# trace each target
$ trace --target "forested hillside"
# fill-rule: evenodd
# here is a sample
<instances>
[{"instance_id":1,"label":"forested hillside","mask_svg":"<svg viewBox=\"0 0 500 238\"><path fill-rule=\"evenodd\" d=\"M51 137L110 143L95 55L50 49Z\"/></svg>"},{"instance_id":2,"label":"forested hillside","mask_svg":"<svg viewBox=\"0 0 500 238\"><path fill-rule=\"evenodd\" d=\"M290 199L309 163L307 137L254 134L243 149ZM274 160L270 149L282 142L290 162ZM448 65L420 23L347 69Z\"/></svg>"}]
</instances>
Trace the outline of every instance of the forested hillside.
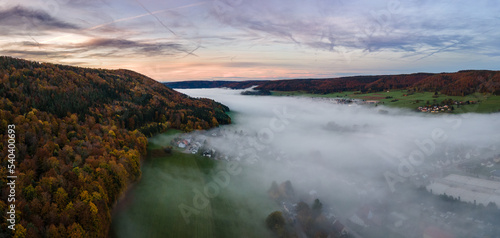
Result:
<instances>
[{"instance_id":1,"label":"forested hillside","mask_svg":"<svg viewBox=\"0 0 500 238\"><path fill-rule=\"evenodd\" d=\"M243 89L248 88L252 86L259 85L269 81L266 80L262 81L261 80L243 81L211 81L195 80L190 81L171 82L163 83L172 88L188 89L191 88L221 88L223 87L235 89Z\"/></svg>"},{"instance_id":2,"label":"forested hillside","mask_svg":"<svg viewBox=\"0 0 500 238\"><path fill-rule=\"evenodd\" d=\"M7 129L9 125L15 126L15 145L16 205L16 231L9 229L6 219L2 219L0 237L96 237L107 237L111 219L110 209L127 186L141 176L140 159L146 155L147 136L173 128L187 131L210 128L230 123L230 118L224 113L230 109L223 105L208 99L194 99L174 91L143 75L127 70L109 70L82 68L34 62L7 57L0 57L0 145L1 158L0 175L1 190L0 211L5 215L7 211L7 199L9 192L7 176L12 175L7 168L11 164L7 157L9 153Z\"/></svg>"},{"instance_id":3,"label":"forested hillside","mask_svg":"<svg viewBox=\"0 0 500 238\"><path fill-rule=\"evenodd\" d=\"M396 75L358 76L336 78L320 79L297 79L266 81L244 81L240 82L230 81L226 81L218 83L212 82L208 84L200 82L178 82L166 83L169 87L178 88L225 87L236 89L247 88L251 86L258 85L256 89L275 91L303 91L308 93L323 94L347 91L360 91L364 93L396 89L407 89L419 92L433 92L437 91L443 94L453 96L465 96L476 92L483 93L491 93L496 95L500 95L500 71L474 70L467 70L454 73L443 73L437 74L423 73Z\"/></svg>"}]
</instances>

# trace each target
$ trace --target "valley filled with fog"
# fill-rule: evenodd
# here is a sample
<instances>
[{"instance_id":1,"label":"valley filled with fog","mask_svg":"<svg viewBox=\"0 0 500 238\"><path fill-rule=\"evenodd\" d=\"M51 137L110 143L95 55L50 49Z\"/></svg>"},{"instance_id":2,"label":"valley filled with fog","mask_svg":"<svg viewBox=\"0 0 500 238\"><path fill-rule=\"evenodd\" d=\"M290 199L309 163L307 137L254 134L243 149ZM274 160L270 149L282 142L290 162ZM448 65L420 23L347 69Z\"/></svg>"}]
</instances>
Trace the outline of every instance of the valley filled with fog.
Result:
<instances>
[{"instance_id":1,"label":"valley filled with fog","mask_svg":"<svg viewBox=\"0 0 500 238\"><path fill-rule=\"evenodd\" d=\"M398 178L411 178L415 175L445 169L453 164L496 156L500 148L500 114L475 114L433 115L392 108L357 105L353 104L347 105L337 104L332 100L320 98L293 97L251 96L240 95L241 90L212 89L184 89L179 91L193 97L204 97L213 99L227 105L233 112L233 125L221 127L228 130L239 132L210 140L213 146L233 156L239 156L242 161L262 166L262 175L271 181L291 179L299 187L308 188L327 193L334 186L345 185L346 190L355 194L363 194L361 187L375 190L371 197L381 192L393 192L397 187L387 181L386 177L391 178L392 174Z\"/></svg>"},{"instance_id":2,"label":"valley filled with fog","mask_svg":"<svg viewBox=\"0 0 500 238\"><path fill-rule=\"evenodd\" d=\"M311 204L318 198L323 205L323 213L332 223L341 222L351 237L383 237L389 233L396 237L421 237L428 233L449 233L455 237L469 237L499 234L493 224L498 221L498 208L490 203L500 204L500 190L491 189L479 194L456 182L449 187L460 187L462 197L436 190L436 183L458 176L462 178L474 178L483 181L499 181L489 173L499 167L500 141L500 114L445 114L433 115L407 110L377 106L350 104L339 104L336 100L325 98L257 96L241 96L241 90L217 89L183 89L178 91L193 97L209 98L227 105L231 110L232 124L205 132L195 132L181 136L191 141L204 141L208 152L201 151L207 160L215 161L208 180L199 187L200 195L187 183L183 189L187 199L171 205L173 212L180 212L186 223L198 216L197 210L205 209L204 204L222 198L228 200L248 199L253 202L241 202L241 210L235 213L244 222L251 222L257 227L261 223L254 221L274 210L280 210L292 221L298 216L293 210L299 200ZM283 197L276 205L261 205L267 207L259 212L258 203L272 193L270 188L274 181L282 188L287 180L293 189L293 197ZM158 144L167 145L172 138L167 136L156 136L149 141ZM223 219L224 213L211 206L215 219ZM306 232L300 230L297 236L306 237ZM485 208L494 213L485 215ZM198 149L192 149L193 154L198 153ZM222 174L217 171L229 171Z\"/></svg>"}]
</instances>

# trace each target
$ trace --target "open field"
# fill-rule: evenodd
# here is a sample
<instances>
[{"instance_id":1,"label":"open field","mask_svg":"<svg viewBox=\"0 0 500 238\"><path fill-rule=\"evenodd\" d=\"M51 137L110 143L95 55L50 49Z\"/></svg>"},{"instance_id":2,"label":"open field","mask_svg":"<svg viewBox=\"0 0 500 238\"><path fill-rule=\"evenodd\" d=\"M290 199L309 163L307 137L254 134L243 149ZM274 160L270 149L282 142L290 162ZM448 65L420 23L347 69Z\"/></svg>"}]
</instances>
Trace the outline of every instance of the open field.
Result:
<instances>
[{"instance_id":1,"label":"open field","mask_svg":"<svg viewBox=\"0 0 500 238\"><path fill-rule=\"evenodd\" d=\"M182 153L174 150L172 155L161 157L149 157L142 167L143 175L141 180L128 195L126 207L114 214L112 228L112 237L126 238L131 237L251 237L269 237L270 235L264 225L264 221L268 214L274 210L278 209L276 204L267 196L266 191L257 191L256 185L244 184L241 176L245 176L245 170L240 174L230 177L230 182L228 186L220 189L220 193L212 199L208 199L209 203L204 209L196 209L199 213L190 215L188 224L180 211L179 205L183 204L190 207L195 208L193 199L195 195L194 190L203 191L207 184L213 181L215 174L226 168L226 162L214 161L202 156ZM169 142L165 139L176 135L175 130L152 138L148 149L158 148Z\"/></svg>"},{"instance_id":2,"label":"open field","mask_svg":"<svg viewBox=\"0 0 500 238\"><path fill-rule=\"evenodd\" d=\"M115 237L215 237L215 231L212 210L209 205L206 209L200 210L200 214L193 218L189 226L184 220L178 209L178 205L192 198L192 193L190 190L193 186L201 188L204 184L204 177L199 168L195 158L191 155L174 152L173 155L167 158L149 158L142 169L143 173L142 179L130 193L131 201L128 207L117 213L113 221L113 229Z\"/></svg>"},{"instance_id":3,"label":"open field","mask_svg":"<svg viewBox=\"0 0 500 238\"><path fill-rule=\"evenodd\" d=\"M163 146L167 146L169 141L170 141L179 135L182 131L175 129L168 129L166 132L155 136L151 138L149 138L148 149L149 150L155 149L159 149ZM179 150L180 152L180 149L176 147L172 148L175 150Z\"/></svg>"},{"instance_id":4,"label":"open field","mask_svg":"<svg viewBox=\"0 0 500 238\"><path fill-rule=\"evenodd\" d=\"M455 106L458 110L454 111L457 113L468 112L487 113L500 111L500 96L496 95L487 95L477 94L465 96L449 96L441 94L434 98L434 93L430 92L420 92L407 95L407 90L394 90L392 91L387 91L372 93L348 92L325 94L314 94L302 92L280 92L276 91L272 92L272 95L279 96L292 96L315 97L340 98L349 98L367 100L373 100L378 101L387 106L414 109L420 106L424 106L430 104L439 103L446 99L451 99L457 101L477 101L480 103L473 105L463 105L459 107Z\"/></svg>"}]
</instances>

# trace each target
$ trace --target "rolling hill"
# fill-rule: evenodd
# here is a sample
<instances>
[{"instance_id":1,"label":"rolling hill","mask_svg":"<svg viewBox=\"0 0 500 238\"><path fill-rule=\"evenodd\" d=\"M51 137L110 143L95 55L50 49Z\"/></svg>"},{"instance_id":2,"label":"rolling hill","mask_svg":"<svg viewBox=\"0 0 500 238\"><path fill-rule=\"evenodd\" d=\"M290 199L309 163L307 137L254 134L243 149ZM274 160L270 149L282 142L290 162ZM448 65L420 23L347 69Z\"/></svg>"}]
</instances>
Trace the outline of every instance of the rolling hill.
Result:
<instances>
[{"instance_id":1,"label":"rolling hill","mask_svg":"<svg viewBox=\"0 0 500 238\"><path fill-rule=\"evenodd\" d=\"M232 122L226 113L230 109L212 100L191 98L175 91L145 76L129 70L112 70L83 68L30 61L8 57L0 57L0 147L1 161L0 174L1 192L0 209L3 215L7 213L8 206L15 205L16 224L14 230L9 228L10 223L4 218L0 226L0 237L107 237L111 220L110 210L129 184L141 178L140 160L146 156L147 137L172 128L188 131L199 129L207 129ZM15 175L15 202L7 202L10 194L8 175ZM6 142L15 134L15 148L9 147ZM15 159L10 160L7 154L13 154Z\"/></svg>"},{"instance_id":2,"label":"rolling hill","mask_svg":"<svg viewBox=\"0 0 500 238\"><path fill-rule=\"evenodd\" d=\"M190 82L177 82L165 83L168 87L177 88L225 87L236 89L246 88L257 85L256 89L275 91L302 91L307 93L324 94L348 91L359 91L366 93L397 89L407 89L419 92L433 92L437 91L443 94L451 96L465 96L476 92L483 93L490 93L496 95L500 95L500 71L476 70L465 70L453 73L441 73L437 74L427 73L421 73L397 75L357 76L336 78L318 79L298 79L263 81L244 81L240 82L234 81L212 81L208 83L202 81Z\"/></svg>"}]
</instances>

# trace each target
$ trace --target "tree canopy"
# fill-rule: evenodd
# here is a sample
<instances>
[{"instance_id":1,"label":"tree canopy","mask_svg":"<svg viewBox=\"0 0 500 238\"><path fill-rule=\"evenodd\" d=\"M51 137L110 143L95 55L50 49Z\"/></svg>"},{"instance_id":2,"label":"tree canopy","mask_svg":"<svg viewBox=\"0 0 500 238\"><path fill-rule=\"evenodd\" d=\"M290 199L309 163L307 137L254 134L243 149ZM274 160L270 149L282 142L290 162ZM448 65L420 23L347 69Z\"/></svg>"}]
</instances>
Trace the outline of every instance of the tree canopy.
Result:
<instances>
[{"instance_id":1,"label":"tree canopy","mask_svg":"<svg viewBox=\"0 0 500 238\"><path fill-rule=\"evenodd\" d=\"M111 70L83 68L35 62L0 56L0 139L1 164L0 169L0 183L5 185L7 173L7 125L15 125L16 139L16 212L18 221L14 234L7 227L6 218L0 225L0 233L20 237L107 237L111 220L110 209L129 184L141 177L140 160L146 156L147 137L171 128L187 131L209 128L230 123L230 119L225 113L230 109L210 99L194 99L173 90L143 75L127 70ZM7 186L1 186L0 211L6 215Z\"/></svg>"}]
</instances>

